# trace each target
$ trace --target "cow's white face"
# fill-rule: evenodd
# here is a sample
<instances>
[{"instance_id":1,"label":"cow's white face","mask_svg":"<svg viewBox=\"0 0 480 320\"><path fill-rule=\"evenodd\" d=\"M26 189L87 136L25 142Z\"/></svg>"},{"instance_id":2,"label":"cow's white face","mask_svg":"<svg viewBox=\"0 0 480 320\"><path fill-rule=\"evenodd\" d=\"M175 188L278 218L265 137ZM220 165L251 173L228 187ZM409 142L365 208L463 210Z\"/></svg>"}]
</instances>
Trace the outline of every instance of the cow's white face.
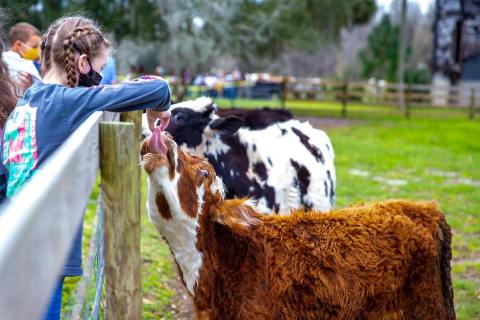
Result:
<instances>
[{"instance_id":1,"label":"cow's white face","mask_svg":"<svg viewBox=\"0 0 480 320\"><path fill-rule=\"evenodd\" d=\"M192 294L198 277L198 273L202 263L201 253L196 249L197 229L205 202L218 201L223 200L223 183L215 174L213 167L202 157L195 156L188 154L178 147L168 134L157 128L142 144L142 164L148 175L148 199L147 206L150 218L169 245L181 270L186 287Z\"/></svg>"}]
</instances>

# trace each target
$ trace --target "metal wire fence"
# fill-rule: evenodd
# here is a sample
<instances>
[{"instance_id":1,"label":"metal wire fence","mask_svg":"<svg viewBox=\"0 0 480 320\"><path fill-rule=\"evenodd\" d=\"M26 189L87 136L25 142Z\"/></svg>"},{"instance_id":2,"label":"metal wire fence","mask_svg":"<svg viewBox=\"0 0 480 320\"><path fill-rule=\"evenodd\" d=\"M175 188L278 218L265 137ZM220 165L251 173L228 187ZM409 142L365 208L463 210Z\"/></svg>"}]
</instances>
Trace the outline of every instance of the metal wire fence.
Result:
<instances>
[{"instance_id":1,"label":"metal wire fence","mask_svg":"<svg viewBox=\"0 0 480 320\"><path fill-rule=\"evenodd\" d=\"M76 300L75 304L72 310L71 319L80 320L92 320L105 319L105 299L104 276L104 257L103 252L104 230L104 210L102 196L99 195L97 203L96 216L95 214L93 234L90 241L86 265L83 276L77 286L74 299Z\"/></svg>"}]
</instances>

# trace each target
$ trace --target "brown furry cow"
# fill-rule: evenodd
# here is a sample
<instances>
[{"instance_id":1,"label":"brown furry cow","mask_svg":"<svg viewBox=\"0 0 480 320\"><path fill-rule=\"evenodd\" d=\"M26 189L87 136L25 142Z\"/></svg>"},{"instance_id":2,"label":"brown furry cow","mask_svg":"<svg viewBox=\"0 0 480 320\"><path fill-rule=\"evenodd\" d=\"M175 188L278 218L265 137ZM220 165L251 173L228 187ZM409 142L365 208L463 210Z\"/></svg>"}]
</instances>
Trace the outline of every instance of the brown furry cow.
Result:
<instances>
[{"instance_id":1,"label":"brown furry cow","mask_svg":"<svg viewBox=\"0 0 480 320\"><path fill-rule=\"evenodd\" d=\"M148 174L149 193L148 208L150 217L171 248L183 282L194 299L197 319L443 319L455 319L450 269L451 249L451 233L443 215L433 203L417 203L399 200L347 208L322 214L297 211L288 216L270 216L259 214L255 207L245 200L224 200L222 183L207 160L183 152L168 136L157 130L142 144L142 156L144 168Z\"/></svg>"}]
</instances>

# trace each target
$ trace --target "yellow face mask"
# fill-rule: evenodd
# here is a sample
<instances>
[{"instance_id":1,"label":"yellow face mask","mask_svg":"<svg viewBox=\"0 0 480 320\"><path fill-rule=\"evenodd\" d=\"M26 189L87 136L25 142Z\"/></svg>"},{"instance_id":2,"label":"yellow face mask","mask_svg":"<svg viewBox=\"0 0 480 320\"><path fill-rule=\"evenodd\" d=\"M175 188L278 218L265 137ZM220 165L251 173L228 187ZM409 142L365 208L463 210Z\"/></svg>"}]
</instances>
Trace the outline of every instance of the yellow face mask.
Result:
<instances>
[{"instance_id":1,"label":"yellow face mask","mask_svg":"<svg viewBox=\"0 0 480 320\"><path fill-rule=\"evenodd\" d=\"M31 60L33 61L38 59L39 57L39 48L30 48L23 54L23 58L26 59Z\"/></svg>"}]
</instances>

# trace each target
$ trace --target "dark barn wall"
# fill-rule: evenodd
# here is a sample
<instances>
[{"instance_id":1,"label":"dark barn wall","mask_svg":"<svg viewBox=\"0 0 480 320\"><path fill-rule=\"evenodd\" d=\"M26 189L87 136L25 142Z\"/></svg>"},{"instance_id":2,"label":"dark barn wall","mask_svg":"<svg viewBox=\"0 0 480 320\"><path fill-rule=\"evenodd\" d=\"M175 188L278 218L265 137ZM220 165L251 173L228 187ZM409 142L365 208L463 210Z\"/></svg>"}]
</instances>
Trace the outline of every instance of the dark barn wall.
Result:
<instances>
[{"instance_id":1,"label":"dark barn wall","mask_svg":"<svg viewBox=\"0 0 480 320\"><path fill-rule=\"evenodd\" d=\"M480 81L480 73L475 72L480 68L480 0L437 0L436 7L436 17L434 25L434 47L432 68L433 73L439 73L445 75L454 83L462 80L475 81Z\"/></svg>"}]
</instances>

